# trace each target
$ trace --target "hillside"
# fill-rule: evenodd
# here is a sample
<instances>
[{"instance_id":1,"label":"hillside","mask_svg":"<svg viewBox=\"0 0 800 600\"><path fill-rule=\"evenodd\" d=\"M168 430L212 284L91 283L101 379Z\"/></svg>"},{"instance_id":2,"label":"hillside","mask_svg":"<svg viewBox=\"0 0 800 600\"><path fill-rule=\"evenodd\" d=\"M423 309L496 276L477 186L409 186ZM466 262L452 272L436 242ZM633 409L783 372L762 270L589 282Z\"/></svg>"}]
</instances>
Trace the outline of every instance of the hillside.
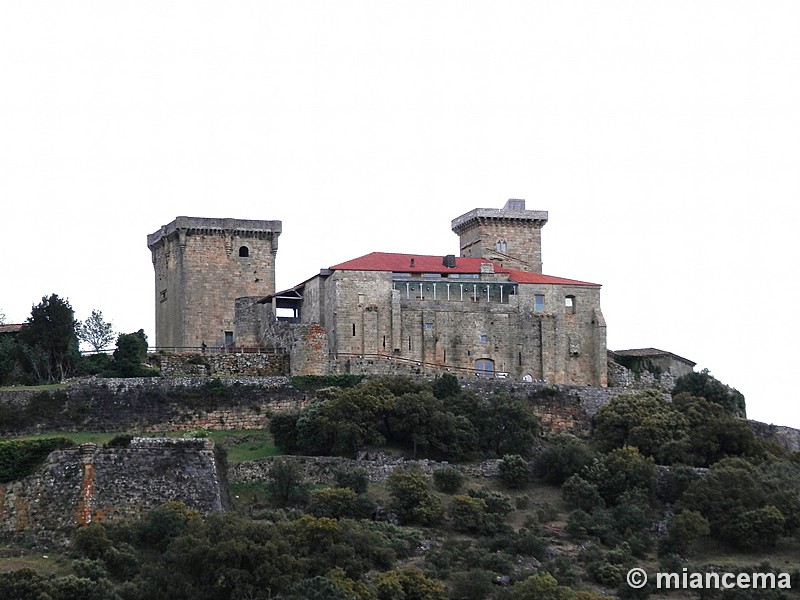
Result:
<instances>
[{"instance_id":1,"label":"hillside","mask_svg":"<svg viewBox=\"0 0 800 600\"><path fill-rule=\"evenodd\" d=\"M736 397L705 374L703 399L686 391L669 400L659 391L616 392L600 404L575 390L507 385L464 387L453 377L426 381L394 378L319 380L228 382L204 380L177 390L134 381L34 392L15 400L15 412L4 402L0 465L20 465L19 456L31 456L29 470L7 473L0 502L7 543L0 553L0 597L167 598L585 598L697 597L697 590L632 589L624 580L630 568L681 573L776 571L795 581L800 565L796 533L800 523L800 463L790 451L760 439L737 415ZM50 499L51 509L36 500L34 490L47 490L60 466L74 473L76 495ZM703 598L794 598L791 590L703 590ZM180 494L202 481L198 490L219 490L219 502L198 502L193 494ZM220 468L218 485L193 456L204 453ZM82 526L68 525L71 505L89 507ZM147 464L141 449L156 447L159 461L140 471L127 465ZM140 434L189 438L171 443L130 440ZM137 481L138 493L126 502L124 481ZM67 439L55 453L45 440L56 435ZM44 517L62 506L57 529ZM85 485L89 464L94 480L90 494ZM207 441L193 448L192 439L210 436L214 443ZM22 498L32 507L20 519Z\"/></svg>"}]
</instances>

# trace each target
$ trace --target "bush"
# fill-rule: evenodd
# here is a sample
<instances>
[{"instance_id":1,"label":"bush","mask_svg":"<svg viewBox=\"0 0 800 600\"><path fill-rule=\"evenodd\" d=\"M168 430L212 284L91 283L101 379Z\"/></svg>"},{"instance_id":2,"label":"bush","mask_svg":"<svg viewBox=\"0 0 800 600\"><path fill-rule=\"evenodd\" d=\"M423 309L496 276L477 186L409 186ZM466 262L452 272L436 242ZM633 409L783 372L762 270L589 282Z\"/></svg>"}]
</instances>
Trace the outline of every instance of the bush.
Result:
<instances>
[{"instance_id":1,"label":"bush","mask_svg":"<svg viewBox=\"0 0 800 600\"><path fill-rule=\"evenodd\" d=\"M457 531L464 532L478 533L484 529L487 512L487 505L485 501L479 498L475 498L465 495L457 495L452 498L448 510L448 515L452 523L453 528Z\"/></svg>"},{"instance_id":2,"label":"bush","mask_svg":"<svg viewBox=\"0 0 800 600\"><path fill-rule=\"evenodd\" d=\"M450 494L455 494L462 488L465 478L461 472L452 467L445 467L436 470L433 474L433 479L434 485L439 492Z\"/></svg>"},{"instance_id":3,"label":"bush","mask_svg":"<svg viewBox=\"0 0 800 600\"><path fill-rule=\"evenodd\" d=\"M367 492L369 482L366 470L361 468L340 468L335 471L336 486L340 488L347 488L354 491L357 494L363 494Z\"/></svg>"},{"instance_id":4,"label":"bush","mask_svg":"<svg viewBox=\"0 0 800 600\"><path fill-rule=\"evenodd\" d=\"M562 497L569 506L588 512L604 507L605 503L599 492L597 485L588 481L579 475L574 475L565 481L561 489Z\"/></svg>"},{"instance_id":5,"label":"bush","mask_svg":"<svg viewBox=\"0 0 800 600\"><path fill-rule=\"evenodd\" d=\"M553 485L560 485L571 476L578 473L585 467L591 463L594 457L593 453L584 442L571 435L561 434L550 439L550 444L533 459L533 469L536 476Z\"/></svg>"},{"instance_id":6,"label":"bush","mask_svg":"<svg viewBox=\"0 0 800 600\"><path fill-rule=\"evenodd\" d=\"M410 567L402 570L396 570L379 573L375 579L375 590L379 600L399 600L403 599L414 600L446 600L445 590L442 584L426 576L418 568Z\"/></svg>"},{"instance_id":7,"label":"bush","mask_svg":"<svg viewBox=\"0 0 800 600\"><path fill-rule=\"evenodd\" d=\"M427 478L419 472L397 469L387 478L387 487L391 496L390 507L397 515L400 520L407 523L416 523L426 525L435 525L441 522L444 515L444 511L441 501L429 490Z\"/></svg>"},{"instance_id":8,"label":"bush","mask_svg":"<svg viewBox=\"0 0 800 600\"><path fill-rule=\"evenodd\" d=\"M522 489L527 486L529 479L529 472L527 460L518 455L505 455L499 464L499 475L500 479L508 488L515 489Z\"/></svg>"},{"instance_id":9,"label":"bush","mask_svg":"<svg viewBox=\"0 0 800 600\"><path fill-rule=\"evenodd\" d=\"M707 368L699 372L692 372L682 376L675 382L675 386L671 393L674 398L682 393L688 393L696 397L701 397L723 407L727 413L732 416L746 418L746 404L744 396L736 390L722 383L709 373Z\"/></svg>"},{"instance_id":10,"label":"bush","mask_svg":"<svg viewBox=\"0 0 800 600\"><path fill-rule=\"evenodd\" d=\"M688 552L693 544L701 537L709 535L710 531L708 520L703 517L700 513L690 510L684 510L669 523L667 537L663 540L659 549L659 553L663 555L671 553L684 554Z\"/></svg>"},{"instance_id":11,"label":"bush","mask_svg":"<svg viewBox=\"0 0 800 600\"><path fill-rule=\"evenodd\" d=\"M738 546L753 550L761 550L774 546L777 540L783 533L785 518L775 506L769 505L742 513L735 520L728 529L727 534L729 541Z\"/></svg>"},{"instance_id":12,"label":"bush","mask_svg":"<svg viewBox=\"0 0 800 600\"><path fill-rule=\"evenodd\" d=\"M348 517L354 517L353 510L357 495L352 489L346 488L324 488L311 491L308 512L317 517L343 518Z\"/></svg>"},{"instance_id":13,"label":"bush","mask_svg":"<svg viewBox=\"0 0 800 600\"><path fill-rule=\"evenodd\" d=\"M65 438L47 438L34 440L16 440L0 442L0 482L6 482L19 480L33 473L46 459L51 452L58 449L74 445L71 441Z\"/></svg>"},{"instance_id":14,"label":"bush","mask_svg":"<svg viewBox=\"0 0 800 600\"><path fill-rule=\"evenodd\" d=\"M484 600L491 597L492 593L494 575L489 571L478 569L473 569L468 571L455 573L450 577L450 597L462 600Z\"/></svg>"},{"instance_id":15,"label":"bush","mask_svg":"<svg viewBox=\"0 0 800 600\"><path fill-rule=\"evenodd\" d=\"M298 465L292 460L280 459L274 461L269 473L269 480L267 484L267 493L274 507L286 507L303 505L308 501L309 487L304 481Z\"/></svg>"},{"instance_id":16,"label":"bush","mask_svg":"<svg viewBox=\"0 0 800 600\"><path fill-rule=\"evenodd\" d=\"M122 434L114 437L105 444L104 443L104 447L109 448L128 448L133 438L133 436L129 434Z\"/></svg>"},{"instance_id":17,"label":"bush","mask_svg":"<svg viewBox=\"0 0 800 600\"><path fill-rule=\"evenodd\" d=\"M364 375L342 374L333 374L331 375L311 375L295 376L290 378L290 382L291 386L300 391L314 391L329 387L338 387L343 388L354 387L364 379Z\"/></svg>"}]
</instances>

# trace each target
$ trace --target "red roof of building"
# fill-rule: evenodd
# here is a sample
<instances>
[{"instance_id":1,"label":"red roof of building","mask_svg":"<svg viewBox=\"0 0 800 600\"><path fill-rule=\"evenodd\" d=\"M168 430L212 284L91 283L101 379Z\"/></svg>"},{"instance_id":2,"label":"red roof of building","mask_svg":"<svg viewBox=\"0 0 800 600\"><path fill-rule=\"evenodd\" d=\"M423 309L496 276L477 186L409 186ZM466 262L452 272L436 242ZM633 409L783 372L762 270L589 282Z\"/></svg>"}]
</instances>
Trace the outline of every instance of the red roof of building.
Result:
<instances>
[{"instance_id":1,"label":"red roof of building","mask_svg":"<svg viewBox=\"0 0 800 600\"><path fill-rule=\"evenodd\" d=\"M0 324L0 333L16 333L20 331L24 324Z\"/></svg>"},{"instance_id":2,"label":"red roof of building","mask_svg":"<svg viewBox=\"0 0 800 600\"><path fill-rule=\"evenodd\" d=\"M539 284L554 284L592 286L600 287L596 284L535 273L512 270L482 258L460 257L455 257L455 267L447 267L444 263L444 257L423 255L374 252L330 267L331 270L370 271L381 271L420 274L428 273L447 274L481 274L481 264L493 264L494 272L508 275L509 279L518 283Z\"/></svg>"},{"instance_id":3,"label":"red roof of building","mask_svg":"<svg viewBox=\"0 0 800 600\"><path fill-rule=\"evenodd\" d=\"M600 287L600 284L593 283L575 280L542 274L515 270L509 271L509 278L517 283L532 284L550 284L573 285L583 286Z\"/></svg>"}]
</instances>

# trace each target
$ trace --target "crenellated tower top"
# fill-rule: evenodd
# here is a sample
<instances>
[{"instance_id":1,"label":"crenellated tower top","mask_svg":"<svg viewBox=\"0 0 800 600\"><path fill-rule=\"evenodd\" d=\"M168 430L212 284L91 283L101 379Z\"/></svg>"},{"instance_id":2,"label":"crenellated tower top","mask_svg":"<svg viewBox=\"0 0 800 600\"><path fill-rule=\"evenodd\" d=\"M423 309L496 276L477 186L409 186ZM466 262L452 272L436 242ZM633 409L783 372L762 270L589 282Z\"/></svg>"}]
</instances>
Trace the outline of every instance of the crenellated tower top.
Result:
<instances>
[{"instance_id":1,"label":"crenellated tower top","mask_svg":"<svg viewBox=\"0 0 800 600\"><path fill-rule=\"evenodd\" d=\"M465 257L479 257L499 263L508 268L538 273L542 273L541 229L548 221L548 211L525 210L525 199L509 199L502 209L478 208L458 217L451 222L451 229L460 237L460 256Z\"/></svg>"}]
</instances>

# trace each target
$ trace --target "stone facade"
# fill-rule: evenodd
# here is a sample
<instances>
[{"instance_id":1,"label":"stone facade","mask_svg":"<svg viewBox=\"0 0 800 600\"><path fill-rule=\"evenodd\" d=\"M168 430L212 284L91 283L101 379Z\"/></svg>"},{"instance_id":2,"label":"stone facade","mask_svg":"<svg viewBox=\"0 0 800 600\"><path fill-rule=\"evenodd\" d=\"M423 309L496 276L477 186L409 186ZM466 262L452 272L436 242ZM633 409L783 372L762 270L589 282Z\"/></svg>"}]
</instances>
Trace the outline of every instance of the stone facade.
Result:
<instances>
[{"instance_id":1,"label":"stone facade","mask_svg":"<svg viewBox=\"0 0 800 600\"><path fill-rule=\"evenodd\" d=\"M509 200L503 209L475 209L452 221L453 231L459 234L461 257L374 253L332 267L291 289L274 293L274 261L281 224L276 221L244 221L180 217L148 238L156 274L157 346L206 346L209 352L218 348L241 347L277 348L288 354L291 374L418 372L449 372L466 377L487 376L558 384L603 386L607 385L606 326L600 307L600 285L542 274L541 229L549 218L546 211L525 210L525 200Z\"/></svg>"},{"instance_id":2,"label":"stone facade","mask_svg":"<svg viewBox=\"0 0 800 600\"><path fill-rule=\"evenodd\" d=\"M475 209L453 220L451 224L452 230L459 236L461 257L478 257L487 259L513 269L542 273L541 229L548 222L548 212L525 210L525 199L509 199L503 209Z\"/></svg>"},{"instance_id":3,"label":"stone facade","mask_svg":"<svg viewBox=\"0 0 800 600\"><path fill-rule=\"evenodd\" d=\"M607 385L606 326L600 306L600 285L541 274L541 228L547 221L547 212L525 210L524 200L510 200L503 209L476 209L454 220L452 229L460 235L461 257L374 253L328 268L297 286L259 300L257 304L270 305L272 310L253 309L251 303L241 302L237 315L238 337L289 350L291 374L342 372L373 374L415 374L449 372L463 377L488 376L558 384L603 386ZM292 311L290 317L280 317L281 309Z\"/></svg>"},{"instance_id":4,"label":"stone facade","mask_svg":"<svg viewBox=\"0 0 800 600\"><path fill-rule=\"evenodd\" d=\"M211 350L234 344L235 299L244 296L264 296L275 292L275 258L282 226L281 221L264 221L179 217L147 237L147 244L151 251L155 278L156 346L171 350L198 349L204 344Z\"/></svg>"}]
</instances>

